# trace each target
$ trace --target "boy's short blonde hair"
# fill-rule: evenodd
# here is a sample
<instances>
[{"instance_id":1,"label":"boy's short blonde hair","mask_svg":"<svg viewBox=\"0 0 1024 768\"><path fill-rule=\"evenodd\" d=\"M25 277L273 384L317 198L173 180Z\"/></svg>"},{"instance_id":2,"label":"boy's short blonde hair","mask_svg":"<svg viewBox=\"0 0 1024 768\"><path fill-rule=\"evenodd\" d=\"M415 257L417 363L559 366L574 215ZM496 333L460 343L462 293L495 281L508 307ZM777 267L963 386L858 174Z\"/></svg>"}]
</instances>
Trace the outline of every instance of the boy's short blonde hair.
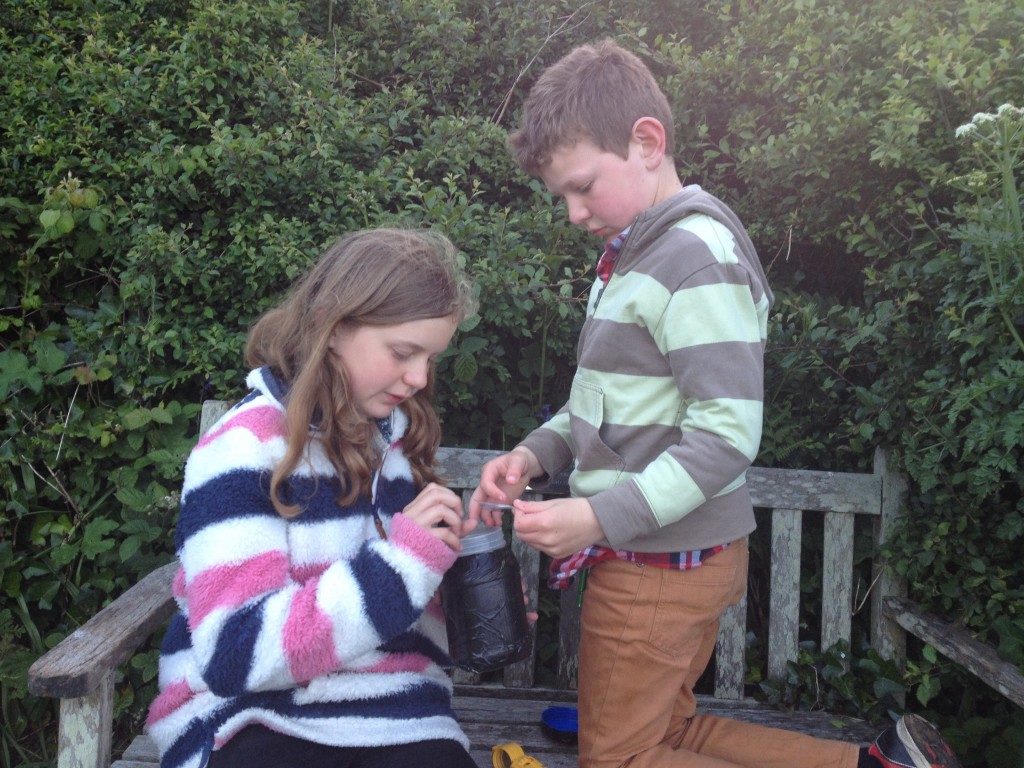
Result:
<instances>
[{"instance_id":1,"label":"boy's short blonde hair","mask_svg":"<svg viewBox=\"0 0 1024 768\"><path fill-rule=\"evenodd\" d=\"M666 154L671 157L674 152L674 129L672 113L667 100L650 71L640 58L609 39L592 45L581 45L543 72L531 90L524 105L521 126L508 136L510 147L520 167L531 175L538 175L555 150L583 139L593 142L599 149L626 157L633 126L640 117L653 117L663 124L666 137Z\"/></svg>"}]
</instances>

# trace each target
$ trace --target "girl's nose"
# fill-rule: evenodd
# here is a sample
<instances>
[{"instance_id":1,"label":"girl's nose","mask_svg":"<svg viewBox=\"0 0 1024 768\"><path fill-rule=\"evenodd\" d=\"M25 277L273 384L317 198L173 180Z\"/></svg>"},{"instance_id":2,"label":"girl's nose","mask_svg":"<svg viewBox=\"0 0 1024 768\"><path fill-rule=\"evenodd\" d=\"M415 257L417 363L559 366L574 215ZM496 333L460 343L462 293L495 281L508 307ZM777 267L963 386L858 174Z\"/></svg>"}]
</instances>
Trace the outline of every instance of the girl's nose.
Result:
<instances>
[{"instance_id":1,"label":"girl's nose","mask_svg":"<svg viewBox=\"0 0 1024 768\"><path fill-rule=\"evenodd\" d=\"M423 389L427 384L429 369L429 361L425 361L421 363L417 361L408 367L402 379L407 385L417 390Z\"/></svg>"}]
</instances>

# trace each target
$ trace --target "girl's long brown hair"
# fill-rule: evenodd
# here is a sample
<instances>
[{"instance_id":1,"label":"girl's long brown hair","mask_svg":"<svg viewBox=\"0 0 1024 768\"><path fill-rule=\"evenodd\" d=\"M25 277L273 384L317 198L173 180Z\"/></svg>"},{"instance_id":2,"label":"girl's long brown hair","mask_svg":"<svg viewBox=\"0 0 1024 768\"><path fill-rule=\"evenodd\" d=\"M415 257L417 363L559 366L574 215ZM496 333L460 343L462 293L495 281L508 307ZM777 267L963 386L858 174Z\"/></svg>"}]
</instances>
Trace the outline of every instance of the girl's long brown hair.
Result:
<instances>
[{"instance_id":1,"label":"girl's long brown hair","mask_svg":"<svg viewBox=\"0 0 1024 768\"><path fill-rule=\"evenodd\" d=\"M374 424L352 406L347 378L332 361L329 349L330 336L338 324L388 326L417 320L451 316L460 322L475 312L476 304L470 282L458 264L458 252L446 237L434 231L383 228L352 233L341 238L322 255L315 267L295 284L283 302L263 315L249 331L245 359L251 367L268 366L287 386L286 407L287 451L270 478L271 501L282 516L293 517L301 512L301 505L282 500L282 483L295 471L308 449L311 429L317 429L325 454L342 482L339 503L347 504L368 492L379 459L373 446ZM435 371L431 365L427 386L401 405L410 422L402 443L417 485L437 480L435 456L440 440L440 426L432 404Z\"/></svg>"}]
</instances>

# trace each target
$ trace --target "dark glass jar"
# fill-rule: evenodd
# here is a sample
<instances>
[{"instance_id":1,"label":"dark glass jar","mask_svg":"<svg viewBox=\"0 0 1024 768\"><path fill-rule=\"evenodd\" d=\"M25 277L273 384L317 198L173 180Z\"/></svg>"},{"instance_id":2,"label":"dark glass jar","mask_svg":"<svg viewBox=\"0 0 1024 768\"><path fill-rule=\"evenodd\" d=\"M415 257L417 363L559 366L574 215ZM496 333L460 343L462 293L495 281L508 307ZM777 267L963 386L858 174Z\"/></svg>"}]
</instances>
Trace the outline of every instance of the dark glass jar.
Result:
<instances>
[{"instance_id":1,"label":"dark glass jar","mask_svg":"<svg viewBox=\"0 0 1024 768\"><path fill-rule=\"evenodd\" d=\"M528 657L530 650L530 639L519 566L500 528L487 528L482 525L462 539L462 551L442 580L441 591L446 621L450 656L458 667L477 672L494 670Z\"/></svg>"}]
</instances>

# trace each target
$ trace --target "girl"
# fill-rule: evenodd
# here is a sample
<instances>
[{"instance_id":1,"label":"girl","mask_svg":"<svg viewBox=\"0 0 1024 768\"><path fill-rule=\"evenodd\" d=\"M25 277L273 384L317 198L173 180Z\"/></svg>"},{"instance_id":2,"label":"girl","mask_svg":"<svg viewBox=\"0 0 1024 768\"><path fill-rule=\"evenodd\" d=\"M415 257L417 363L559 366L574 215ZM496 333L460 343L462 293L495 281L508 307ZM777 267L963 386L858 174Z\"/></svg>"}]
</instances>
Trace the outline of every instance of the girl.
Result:
<instances>
[{"instance_id":1,"label":"girl","mask_svg":"<svg viewBox=\"0 0 1024 768\"><path fill-rule=\"evenodd\" d=\"M462 512L459 497L439 484L433 462L441 431L431 404L436 356L445 350L458 324L476 310L470 284L457 265L454 246L437 233L384 229L347 235L329 249L281 305L265 314L250 331L246 352L250 393L201 439L187 461L176 540L180 569L174 587L179 609L165 637L160 664L160 694L151 707L147 726L160 750L162 768L302 765L306 768L432 765L475 767L452 711L444 621L435 592L460 547Z\"/></svg>"}]
</instances>

